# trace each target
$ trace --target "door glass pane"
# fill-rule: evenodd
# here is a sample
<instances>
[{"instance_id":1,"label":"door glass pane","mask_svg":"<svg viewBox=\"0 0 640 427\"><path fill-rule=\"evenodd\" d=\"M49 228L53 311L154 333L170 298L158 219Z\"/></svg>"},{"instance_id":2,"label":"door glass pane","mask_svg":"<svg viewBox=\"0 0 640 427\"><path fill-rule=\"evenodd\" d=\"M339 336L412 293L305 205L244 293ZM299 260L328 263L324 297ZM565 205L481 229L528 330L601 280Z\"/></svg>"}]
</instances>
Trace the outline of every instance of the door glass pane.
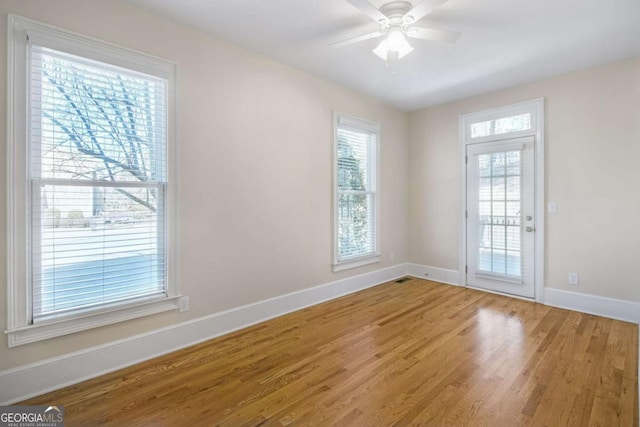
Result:
<instances>
[{"instance_id":1,"label":"door glass pane","mask_svg":"<svg viewBox=\"0 0 640 427\"><path fill-rule=\"evenodd\" d=\"M498 153L493 153L491 156L491 176L495 177L497 176L502 177L505 173L505 152L500 152Z\"/></svg>"},{"instance_id":2,"label":"door glass pane","mask_svg":"<svg viewBox=\"0 0 640 427\"><path fill-rule=\"evenodd\" d=\"M506 179L506 192L507 200L511 200L516 201L520 200L520 176L508 176Z\"/></svg>"},{"instance_id":3,"label":"door glass pane","mask_svg":"<svg viewBox=\"0 0 640 427\"><path fill-rule=\"evenodd\" d=\"M512 151L506 153L506 158L507 176L516 176L520 175L521 153L520 151Z\"/></svg>"},{"instance_id":4,"label":"door glass pane","mask_svg":"<svg viewBox=\"0 0 640 427\"><path fill-rule=\"evenodd\" d=\"M478 166L479 176L482 177L487 177L491 175L491 167L490 156L488 155L481 155L483 156L479 156L478 162L479 162Z\"/></svg>"},{"instance_id":5,"label":"door glass pane","mask_svg":"<svg viewBox=\"0 0 640 427\"><path fill-rule=\"evenodd\" d=\"M477 155L478 169L483 176L479 178L478 195L478 237L477 270L481 273L521 278L522 274L522 241L521 218L521 151L508 151Z\"/></svg>"}]
</instances>

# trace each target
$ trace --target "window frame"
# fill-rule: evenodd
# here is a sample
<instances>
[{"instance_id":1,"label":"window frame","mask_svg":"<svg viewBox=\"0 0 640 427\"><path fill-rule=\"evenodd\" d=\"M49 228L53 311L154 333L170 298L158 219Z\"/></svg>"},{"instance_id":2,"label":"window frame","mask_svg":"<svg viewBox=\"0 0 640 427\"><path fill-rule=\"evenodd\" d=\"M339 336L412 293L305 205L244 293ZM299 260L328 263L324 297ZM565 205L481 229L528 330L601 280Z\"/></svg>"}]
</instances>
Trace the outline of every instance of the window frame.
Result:
<instances>
[{"instance_id":1,"label":"window frame","mask_svg":"<svg viewBox=\"0 0 640 427\"><path fill-rule=\"evenodd\" d=\"M332 271L337 272L370 264L380 262L380 219L380 194L379 190L380 186L380 124L354 116L334 111L333 117L334 127L333 162L333 237L334 241ZM375 141L372 145L374 159L371 163L373 183L373 188L366 192L373 194L373 211L372 215L374 248L373 252L343 260L339 260L339 201L340 193L338 185L338 129L341 125L371 133L375 135Z\"/></svg>"},{"instance_id":2,"label":"window frame","mask_svg":"<svg viewBox=\"0 0 640 427\"><path fill-rule=\"evenodd\" d=\"M25 344L179 308L178 300L181 296L177 280L178 262L175 251L178 246L178 212L177 208L178 188L178 169L175 101L177 67L175 63L156 57L19 16L10 14L8 18L7 143L7 214L8 218L7 249L7 334L9 347ZM163 78L167 80L167 154L167 171L165 197L165 249L167 253L166 296L124 304L47 321L33 322L31 310L30 247L32 228L30 221L31 204L29 142L30 127L28 110L30 61L27 37L36 38L40 45L90 59Z\"/></svg>"}]
</instances>

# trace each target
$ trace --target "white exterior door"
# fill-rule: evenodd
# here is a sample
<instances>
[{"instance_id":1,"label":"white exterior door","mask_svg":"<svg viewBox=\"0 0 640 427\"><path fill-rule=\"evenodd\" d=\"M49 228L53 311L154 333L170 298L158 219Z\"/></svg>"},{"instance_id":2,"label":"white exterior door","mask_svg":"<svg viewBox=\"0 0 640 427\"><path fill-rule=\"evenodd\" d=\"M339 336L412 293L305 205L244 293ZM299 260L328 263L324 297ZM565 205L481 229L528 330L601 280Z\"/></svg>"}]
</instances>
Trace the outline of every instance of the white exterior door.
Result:
<instances>
[{"instance_id":1,"label":"white exterior door","mask_svg":"<svg viewBox=\"0 0 640 427\"><path fill-rule=\"evenodd\" d=\"M467 244L466 285L470 286L534 299L535 293L535 219L535 141L533 136L518 138L480 142L466 145L466 232Z\"/></svg>"}]
</instances>

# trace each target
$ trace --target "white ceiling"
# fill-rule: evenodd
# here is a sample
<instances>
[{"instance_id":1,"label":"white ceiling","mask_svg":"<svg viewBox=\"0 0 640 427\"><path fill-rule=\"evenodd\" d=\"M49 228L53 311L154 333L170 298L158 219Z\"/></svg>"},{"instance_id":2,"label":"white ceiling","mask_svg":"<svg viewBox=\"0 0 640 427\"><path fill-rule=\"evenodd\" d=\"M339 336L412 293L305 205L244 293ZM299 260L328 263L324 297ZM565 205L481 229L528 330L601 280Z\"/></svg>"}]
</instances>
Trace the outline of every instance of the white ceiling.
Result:
<instances>
[{"instance_id":1,"label":"white ceiling","mask_svg":"<svg viewBox=\"0 0 640 427\"><path fill-rule=\"evenodd\" d=\"M340 48L330 48L328 44L342 39L377 30L378 25L345 0L124 0L129 3L214 35L257 53L373 96L404 110L414 110L632 56L640 55L640 0L450 0L418 22L419 26L459 31L463 35L452 45L410 39L414 51L394 65L393 72L385 67L385 63L371 52L378 41L372 40ZM370 0L378 8L386 0Z\"/></svg>"}]
</instances>

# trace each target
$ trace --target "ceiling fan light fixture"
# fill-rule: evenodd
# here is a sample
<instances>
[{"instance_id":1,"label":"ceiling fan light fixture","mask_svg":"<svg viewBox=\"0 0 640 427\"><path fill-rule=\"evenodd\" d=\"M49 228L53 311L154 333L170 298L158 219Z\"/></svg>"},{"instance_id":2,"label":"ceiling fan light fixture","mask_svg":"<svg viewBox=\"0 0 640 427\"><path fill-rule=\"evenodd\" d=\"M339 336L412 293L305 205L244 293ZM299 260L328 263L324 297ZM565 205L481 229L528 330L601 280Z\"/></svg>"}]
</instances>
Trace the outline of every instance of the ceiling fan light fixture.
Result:
<instances>
[{"instance_id":1,"label":"ceiling fan light fixture","mask_svg":"<svg viewBox=\"0 0 640 427\"><path fill-rule=\"evenodd\" d=\"M414 50L408 42L402 31L398 29L399 30L391 30L387 36L379 44L372 52L385 61L390 61L402 58Z\"/></svg>"},{"instance_id":2,"label":"ceiling fan light fixture","mask_svg":"<svg viewBox=\"0 0 640 427\"><path fill-rule=\"evenodd\" d=\"M406 47L408 43L404 34L400 29L393 29L389 31L389 32L386 38L388 49L394 51L399 51Z\"/></svg>"}]
</instances>

